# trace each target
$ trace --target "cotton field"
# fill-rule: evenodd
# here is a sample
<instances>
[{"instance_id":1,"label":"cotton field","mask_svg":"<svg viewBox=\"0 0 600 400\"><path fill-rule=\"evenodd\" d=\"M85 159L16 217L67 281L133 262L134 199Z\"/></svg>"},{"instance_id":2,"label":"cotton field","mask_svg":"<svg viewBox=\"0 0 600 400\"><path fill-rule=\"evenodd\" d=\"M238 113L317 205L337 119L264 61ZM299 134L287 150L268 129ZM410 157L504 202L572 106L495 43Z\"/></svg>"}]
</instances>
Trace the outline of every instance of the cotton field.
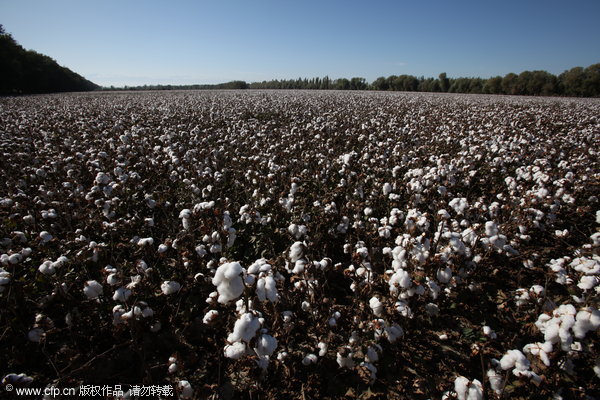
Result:
<instances>
[{"instance_id":1,"label":"cotton field","mask_svg":"<svg viewBox=\"0 0 600 400\"><path fill-rule=\"evenodd\" d=\"M362 92L208 91L184 92L68 94L0 99L0 342L3 385L42 387L49 386L171 384L178 398L390 398L409 399L582 398L600 395L600 201L600 100Z\"/></svg>"}]
</instances>

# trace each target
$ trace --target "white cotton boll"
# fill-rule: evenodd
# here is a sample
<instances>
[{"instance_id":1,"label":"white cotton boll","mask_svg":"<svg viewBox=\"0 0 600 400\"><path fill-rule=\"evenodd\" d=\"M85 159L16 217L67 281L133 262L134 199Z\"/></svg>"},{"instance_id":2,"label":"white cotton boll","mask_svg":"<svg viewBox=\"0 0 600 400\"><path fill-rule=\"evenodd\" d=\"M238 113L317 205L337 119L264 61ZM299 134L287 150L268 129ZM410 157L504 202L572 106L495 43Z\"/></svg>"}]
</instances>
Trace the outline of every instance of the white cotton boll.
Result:
<instances>
[{"instance_id":1,"label":"white cotton boll","mask_svg":"<svg viewBox=\"0 0 600 400\"><path fill-rule=\"evenodd\" d=\"M493 369L489 369L486 374L492 390L498 395L500 395L502 391L503 383L503 379L502 375L497 372Z\"/></svg>"},{"instance_id":2,"label":"white cotton boll","mask_svg":"<svg viewBox=\"0 0 600 400\"><path fill-rule=\"evenodd\" d=\"M219 296L217 301L222 304L225 304L240 297L244 290L244 283L242 277L243 269L237 261L223 264L218 268L212 281L213 285L217 286L217 291Z\"/></svg>"},{"instance_id":3,"label":"white cotton boll","mask_svg":"<svg viewBox=\"0 0 600 400\"><path fill-rule=\"evenodd\" d=\"M176 293L181 289L181 285L178 282L174 281L164 281L161 285L161 289L164 295L170 295Z\"/></svg>"},{"instance_id":4,"label":"white cotton boll","mask_svg":"<svg viewBox=\"0 0 600 400\"><path fill-rule=\"evenodd\" d=\"M448 267L441 269L443 268L438 269L437 273L436 274L437 279L442 283L447 283L451 280L452 276L452 269L449 267Z\"/></svg>"},{"instance_id":5,"label":"white cotton boll","mask_svg":"<svg viewBox=\"0 0 600 400\"><path fill-rule=\"evenodd\" d=\"M496 339L497 336L495 332L487 325L482 328L484 334L492 339Z\"/></svg>"},{"instance_id":6,"label":"white cotton boll","mask_svg":"<svg viewBox=\"0 0 600 400\"><path fill-rule=\"evenodd\" d=\"M388 283L390 288L390 293L394 294L398 291L397 287L405 289L409 288L412 284L411 278L408 272L402 269L398 269L390 278Z\"/></svg>"},{"instance_id":7,"label":"white cotton boll","mask_svg":"<svg viewBox=\"0 0 600 400\"><path fill-rule=\"evenodd\" d=\"M132 292L128 289L124 287L123 287L116 289L113 296L113 300L116 301L122 302L126 302L129 297L131 296Z\"/></svg>"},{"instance_id":8,"label":"white cotton boll","mask_svg":"<svg viewBox=\"0 0 600 400\"><path fill-rule=\"evenodd\" d=\"M106 174L104 172L100 172L96 175L95 182L100 185L105 185L109 183L110 179L110 177Z\"/></svg>"},{"instance_id":9,"label":"white cotton boll","mask_svg":"<svg viewBox=\"0 0 600 400\"><path fill-rule=\"evenodd\" d=\"M365 207L365 210L364 208L363 212L365 216L369 216L372 215L373 211L371 207Z\"/></svg>"},{"instance_id":10,"label":"white cotton boll","mask_svg":"<svg viewBox=\"0 0 600 400\"><path fill-rule=\"evenodd\" d=\"M249 342L253 338L260 327L260 323L259 319L255 317L252 313L243 313L240 317L235 323L233 332L227 338L228 342L237 342L242 341Z\"/></svg>"},{"instance_id":11,"label":"white cotton boll","mask_svg":"<svg viewBox=\"0 0 600 400\"><path fill-rule=\"evenodd\" d=\"M295 242L290 248L289 253L289 257L291 262L294 263L303 257L304 253L304 244L301 242Z\"/></svg>"},{"instance_id":12,"label":"white cotton boll","mask_svg":"<svg viewBox=\"0 0 600 400\"><path fill-rule=\"evenodd\" d=\"M554 323L551 323L546 326L545 327L544 335L544 339L546 342L553 343L557 343L559 340L559 324L557 319Z\"/></svg>"},{"instance_id":13,"label":"white cotton boll","mask_svg":"<svg viewBox=\"0 0 600 400\"><path fill-rule=\"evenodd\" d=\"M379 360L379 356L375 348L370 346L367 350L367 352L365 356L365 361L373 363L377 362Z\"/></svg>"},{"instance_id":14,"label":"white cotton boll","mask_svg":"<svg viewBox=\"0 0 600 400\"><path fill-rule=\"evenodd\" d=\"M266 356L270 357L274 352L277 347L278 343L277 339L276 339L270 335L266 334L261 334L256 343L256 348L254 349L257 355L261 357L265 357Z\"/></svg>"},{"instance_id":15,"label":"white cotton boll","mask_svg":"<svg viewBox=\"0 0 600 400\"><path fill-rule=\"evenodd\" d=\"M385 335L390 343L392 343L396 341L396 340L404 335L404 331L403 330L399 325L395 324L392 324L394 325L384 328Z\"/></svg>"},{"instance_id":16,"label":"white cotton boll","mask_svg":"<svg viewBox=\"0 0 600 400\"><path fill-rule=\"evenodd\" d=\"M276 282L272 275L270 275L265 278L265 285L266 297L269 301L273 302L277 302L278 300L278 295L276 286Z\"/></svg>"},{"instance_id":17,"label":"white cotton boll","mask_svg":"<svg viewBox=\"0 0 600 400\"><path fill-rule=\"evenodd\" d=\"M199 257L204 257L207 253L206 249L204 245L198 245L195 249L195 250Z\"/></svg>"},{"instance_id":18,"label":"white cotton boll","mask_svg":"<svg viewBox=\"0 0 600 400\"><path fill-rule=\"evenodd\" d=\"M577 286L581 289L585 291L589 290L593 288L597 285L598 285L598 279L596 276L590 275L584 275L586 276L582 276Z\"/></svg>"},{"instance_id":19,"label":"white cotton boll","mask_svg":"<svg viewBox=\"0 0 600 400\"><path fill-rule=\"evenodd\" d=\"M219 314L220 313L216 310L210 310L204 315L203 319L203 323L206 324L210 324L215 321Z\"/></svg>"},{"instance_id":20,"label":"white cotton boll","mask_svg":"<svg viewBox=\"0 0 600 400\"><path fill-rule=\"evenodd\" d=\"M9 263L14 265L18 263L22 260L22 258L21 254L13 254L8 257L8 261Z\"/></svg>"},{"instance_id":21,"label":"white cotton boll","mask_svg":"<svg viewBox=\"0 0 600 400\"><path fill-rule=\"evenodd\" d=\"M517 350L510 350L500 359L500 365L503 370L506 370L514 367L516 369L520 371L525 371L529 369L530 363L521 351Z\"/></svg>"},{"instance_id":22,"label":"white cotton boll","mask_svg":"<svg viewBox=\"0 0 600 400\"><path fill-rule=\"evenodd\" d=\"M384 196L388 196L392 191L392 186L390 183L386 182L383 186L382 188L382 192Z\"/></svg>"},{"instance_id":23,"label":"white cotton boll","mask_svg":"<svg viewBox=\"0 0 600 400\"><path fill-rule=\"evenodd\" d=\"M441 218L445 220L450 219L451 217L449 213L444 209L442 209L438 211L437 215Z\"/></svg>"},{"instance_id":24,"label":"white cotton boll","mask_svg":"<svg viewBox=\"0 0 600 400\"><path fill-rule=\"evenodd\" d=\"M301 304L301 308L303 311L307 311L310 310L311 306L309 302L305 301L304 300Z\"/></svg>"},{"instance_id":25,"label":"white cotton boll","mask_svg":"<svg viewBox=\"0 0 600 400\"><path fill-rule=\"evenodd\" d=\"M374 314L374 315L379 317L382 315L384 308L383 304L377 297L373 296L369 301L369 305L372 310Z\"/></svg>"},{"instance_id":26,"label":"white cotton boll","mask_svg":"<svg viewBox=\"0 0 600 400\"><path fill-rule=\"evenodd\" d=\"M235 342L233 343L225 346L224 351L224 353L225 357L236 360L241 358L246 352L246 348L247 348L246 344L241 342Z\"/></svg>"},{"instance_id":27,"label":"white cotton boll","mask_svg":"<svg viewBox=\"0 0 600 400\"><path fill-rule=\"evenodd\" d=\"M306 366L313 364L317 362L318 358L315 354L309 353L303 358L302 363L305 367Z\"/></svg>"},{"instance_id":28,"label":"white cotton boll","mask_svg":"<svg viewBox=\"0 0 600 400\"><path fill-rule=\"evenodd\" d=\"M53 262L49 261L45 261L45 262L41 264L38 268L38 271L45 275L54 275L56 271Z\"/></svg>"},{"instance_id":29,"label":"white cotton boll","mask_svg":"<svg viewBox=\"0 0 600 400\"><path fill-rule=\"evenodd\" d=\"M154 239L151 237L147 237L149 238L140 238L137 243L137 245L141 247L150 246L154 243Z\"/></svg>"},{"instance_id":30,"label":"white cotton boll","mask_svg":"<svg viewBox=\"0 0 600 400\"><path fill-rule=\"evenodd\" d=\"M83 291L86 296L90 299L95 299L99 297L103 292L103 288L102 285L98 282L94 280L88 280L84 285Z\"/></svg>"},{"instance_id":31,"label":"white cotton boll","mask_svg":"<svg viewBox=\"0 0 600 400\"><path fill-rule=\"evenodd\" d=\"M468 400L482 400L483 398L483 387L481 383L481 382L476 379L474 379L470 384L468 388L467 399Z\"/></svg>"},{"instance_id":32,"label":"white cotton boll","mask_svg":"<svg viewBox=\"0 0 600 400\"><path fill-rule=\"evenodd\" d=\"M299 259L294 262L294 267L291 272L297 275L302 274L305 270L306 262L303 260L305 259Z\"/></svg>"},{"instance_id":33,"label":"white cotton boll","mask_svg":"<svg viewBox=\"0 0 600 400\"><path fill-rule=\"evenodd\" d=\"M190 399L194 396L194 391L190 383L186 380L182 380L178 382L178 388L181 400L182 399Z\"/></svg>"},{"instance_id":34,"label":"white cotton boll","mask_svg":"<svg viewBox=\"0 0 600 400\"><path fill-rule=\"evenodd\" d=\"M158 247L158 253L163 253L167 251L169 247L165 244L160 244Z\"/></svg>"},{"instance_id":35,"label":"white cotton boll","mask_svg":"<svg viewBox=\"0 0 600 400\"><path fill-rule=\"evenodd\" d=\"M46 231L42 231L41 233L40 231L39 238L41 239L42 243L46 243L53 239L53 237L50 233Z\"/></svg>"},{"instance_id":36,"label":"white cotton boll","mask_svg":"<svg viewBox=\"0 0 600 400\"><path fill-rule=\"evenodd\" d=\"M490 237L498 235L498 227L495 222L491 221L487 221L485 224L485 232L488 237Z\"/></svg>"},{"instance_id":37,"label":"white cotton boll","mask_svg":"<svg viewBox=\"0 0 600 400\"><path fill-rule=\"evenodd\" d=\"M325 356L328 348L327 344L323 342L319 342L317 346L317 347L319 350L319 351L318 355L321 357Z\"/></svg>"},{"instance_id":38,"label":"white cotton boll","mask_svg":"<svg viewBox=\"0 0 600 400\"><path fill-rule=\"evenodd\" d=\"M257 282L256 283L256 294L259 300L259 301L263 302L266 301L265 278L259 278ZM251 276L253 275L248 275Z\"/></svg>"},{"instance_id":39,"label":"white cotton boll","mask_svg":"<svg viewBox=\"0 0 600 400\"><path fill-rule=\"evenodd\" d=\"M455 379L454 386L454 390L456 393L459 400L466 400L467 398L468 389L469 385L469 380L462 376L460 376Z\"/></svg>"},{"instance_id":40,"label":"white cotton boll","mask_svg":"<svg viewBox=\"0 0 600 400\"><path fill-rule=\"evenodd\" d=\"M588 331L594 331L600 327L600 311L599 311L590 307L579 311L576 316L576 319L572 327L573 332L576 338L581 339L585 338Z\"/></svg>"},{"instance_id":41,"label":"white cotton boll","mask_svg":"<svg viewBox=\"0 0 600 400\"><path fill-rule=\"evenodd\" d=\"M290 224L288 228L288 232L293 236L297 238L299 237L298 232L299 232L298 225L293 223L291 224Z\"/></svg>"},{"instance_id":42,"label":"white cotton boll","mask_svg":"<svg viewBox=\"0 0 600 400\"><path fill-rule=\"evenodd\" d=\"M345 348L342 352L345 354L341 354L339 351L336 355L336 360L340 368L346 368L351 369L355 367L355 364L353 358L353 354L350 350L349 348Z\"/></svg>"}]
</instances>

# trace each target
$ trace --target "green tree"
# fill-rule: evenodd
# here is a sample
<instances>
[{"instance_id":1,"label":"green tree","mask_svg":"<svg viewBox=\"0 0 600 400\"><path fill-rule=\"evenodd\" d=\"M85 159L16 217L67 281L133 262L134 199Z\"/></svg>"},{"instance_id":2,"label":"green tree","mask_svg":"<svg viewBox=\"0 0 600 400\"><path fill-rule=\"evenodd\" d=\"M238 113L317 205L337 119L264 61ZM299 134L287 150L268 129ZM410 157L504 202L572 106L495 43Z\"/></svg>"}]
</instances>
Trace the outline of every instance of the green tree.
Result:
<instances>
[{"instance_id":1,"label":"green tree","mask_svg":"<svg viewBox=\"0 0 600 400\"><path fill-rule=\"evenodd\" d=\"M446 74L444 71L442 74L441 72L438 78L439 78L439 86L441 91L444 92L448 92L450 84Z\"/></svg>"},{"instance_id":2,"label":"green tree","mask_svg":"<svg viewBox=\"0 0 600 400\"><path fill-rule=\"evenodd\" d=\"M389 89L390 88L387 79L384 77L379 77L373 82L371 86L372 86L373 90L385 91Z\"/></svg>"},{"instance_id":3,"label":"green tree","mask_svg":"<svg viewBox=\"0 0 600 400\"><path fill-rule=\"evenodd\" d=\"M490 78L484 83L483 90L484 93L493 94L501 94L502 92L502 77L498 76Z\"/></svg>"}]
</instances>

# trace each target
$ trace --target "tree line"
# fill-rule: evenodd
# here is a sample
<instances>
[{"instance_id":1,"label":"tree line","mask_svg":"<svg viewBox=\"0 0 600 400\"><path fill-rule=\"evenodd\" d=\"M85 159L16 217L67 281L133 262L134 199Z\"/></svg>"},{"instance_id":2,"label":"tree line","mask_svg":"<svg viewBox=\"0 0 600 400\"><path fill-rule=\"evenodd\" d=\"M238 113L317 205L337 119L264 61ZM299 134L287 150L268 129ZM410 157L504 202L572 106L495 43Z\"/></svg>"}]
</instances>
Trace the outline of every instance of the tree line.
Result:
<instances>
[{"instance_id":1,"label":"tree line","mask_svg":"<svg viewBox=\"0 0 600 400\"><path fill-rule=\"evenodd\" d=\"M31 50L26 50L16 42L12 35L6 33L2 25L0 25L0 95L28 94L95 90L100 87L67 68L59 65L56 61L49 57Z\"/></svg>"},{"instance_id":2,"label":"tree line","mask_svg":"<svg viewBox=\"0 0 600 400\"><path fill-rule=\"evenodd\" d=\"M361 77L331 79L327 76L323 77L274 80L249 83L240 80L217 84L195 85L153 85L135 86L120 88L110 87L103 90L151 90L230 89L292 89L315 90L362 90L459 93L517 95L596 97L600 96L600 63L585 68L575 67L557 76L545 71L524 71L519 74L511 73L504 76L496 76L488 79L478 78L449 78L446 73L442 73L436 78L428 78L409 75L392 75L388 77L380 77L370 83Z\"/></svg>"},{"instance_id":3,"label":"tree line","mask_svg":"<svg viewBox=\"0 0 600 400\"><path fill-rule=\"evenodd\" d=\"M592 97L600 96L600 63L585 68L575 67L557 76L545 71L524 71L519 74L509 73L503 77L497 76L488 79L478 78L449 78L446 73L441 73L437 79L433 78L418 77L410 75L393 75L386 77L380 77L368 84L364 78L356 77L349 79L344 78L332 80L328 77L321 78L286 80L275 80L251 83L248 87L254 89L306 89L365 90L427 92L440 92L457 93L553 96L558 95L569 96Z\"/></svg>"}]
</instances>

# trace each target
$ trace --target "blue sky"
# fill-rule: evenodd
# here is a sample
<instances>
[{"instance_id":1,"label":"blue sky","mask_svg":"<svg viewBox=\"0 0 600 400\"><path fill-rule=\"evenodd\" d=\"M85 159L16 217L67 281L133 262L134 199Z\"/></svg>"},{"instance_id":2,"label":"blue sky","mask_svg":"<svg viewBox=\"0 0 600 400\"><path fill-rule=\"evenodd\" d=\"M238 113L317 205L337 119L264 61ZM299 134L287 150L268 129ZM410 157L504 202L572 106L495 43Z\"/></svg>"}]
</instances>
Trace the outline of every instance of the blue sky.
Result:
<instances>
[{"instance_id":1,"label":"blue sky","mask_svg":"<svg viewBox=\"0 0 600 400\"><path fill-rule=\"evenodd\" d=\"M600 0L588 0L420 1L347 1L225 0L202 1L104 0L0 0L0 23L24 47L45 54L100 85L115 85L215 83L238 79L250 82L273 79L322 76L328 75L333 78L359 76L371 81L380 76L407 74L437 77L440 72L447 72L449 77L472 76L487 77L526 70L542 69L557 74L574 66L586 66L600 62Z\"/></svg>"}]
</instances>

